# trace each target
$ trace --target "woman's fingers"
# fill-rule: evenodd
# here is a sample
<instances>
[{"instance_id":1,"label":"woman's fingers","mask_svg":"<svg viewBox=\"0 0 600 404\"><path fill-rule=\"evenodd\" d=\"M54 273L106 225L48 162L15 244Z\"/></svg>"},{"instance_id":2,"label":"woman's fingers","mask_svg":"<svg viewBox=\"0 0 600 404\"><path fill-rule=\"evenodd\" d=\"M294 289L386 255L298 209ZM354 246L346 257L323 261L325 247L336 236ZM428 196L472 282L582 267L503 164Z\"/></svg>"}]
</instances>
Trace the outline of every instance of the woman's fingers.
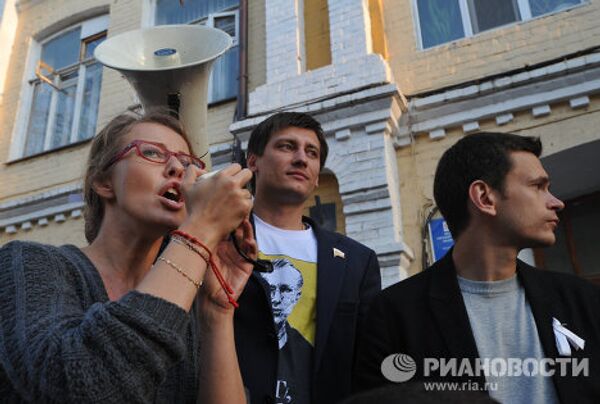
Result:
<instances>
[{"instance_id":1,"label":"woman's fingers","mask_svg":"<svg viewBox=\"0 0 600 404\"><path fill-rule=\"evenodd\" d=\"M200 175L205 172L188 170L185 174L182 185L188 216L185 225L210 227L221 237L234 230L249 213L253 205L251 193L244 188L253 175L249 169L242 169L239 164L232 164L214 174Z\"/></svg>"}]
</instances>

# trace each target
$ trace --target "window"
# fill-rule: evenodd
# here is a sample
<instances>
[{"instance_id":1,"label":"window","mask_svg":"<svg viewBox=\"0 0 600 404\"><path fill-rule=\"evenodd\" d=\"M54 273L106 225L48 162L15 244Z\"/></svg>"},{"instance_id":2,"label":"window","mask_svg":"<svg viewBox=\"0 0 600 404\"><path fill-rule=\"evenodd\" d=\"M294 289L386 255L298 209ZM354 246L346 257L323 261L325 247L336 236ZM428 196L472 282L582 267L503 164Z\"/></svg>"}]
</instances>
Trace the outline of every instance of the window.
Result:
<instances>
[{"instance_id":1,"label":"window","mask_svg":"<svg viewBox=\"0 0 600 404\"><path fill-rule=\"evenodd\" d=\"M93 57L94 48L106 38L107 15L90 20L66 30L41 43L35 71L29 81L29 85L32 90L32 98L26 125L24 146L22 156L28 156L74 143L93 137L96 129L102 72L102 67Z\"/></svg>"},{"instance_id":2,"label":"window","mask_svg":"<svg viewBox=\"0 0 600 404\"><path fill-rule=\"evenodd\" d=\"M214 103L231 99L237 97L238 93L239 61L239 46L238 42L239 24L239 0L187 0L181 5L179 1L167 0L156 0L155 25L172 24L202 24L220 29L228 33L233 39L233 46L214 63L209 85L209 103Z\"/></svg>"},{"instance_id":3,"label":"window","mask_svg":"<svg viewBox=\"0 0 600 404\"><path fill-rule=\"evenodd\" d=\"M566 202L565 210L559 212L560 224L556 231L556 242L553 246L536 251L536 261L543 267L550 270L575 274L590 280L600 283L600 251L598 247L597 230L600 226L600 193L595 193Z\"/></svg>"},{"instance_id":4,"label":"window","mask_svg":"<svg viewBox=\"0 0 600 404\"><path fill-rule=\"evenodd\" d=\"M425 49L461 38L473 36L478 33L515 22L528 20L536 17L557 12L583 3L583 0L414 0L417 17L417 28L419 35L421 48Z\"/></svg>"}]
</instances>

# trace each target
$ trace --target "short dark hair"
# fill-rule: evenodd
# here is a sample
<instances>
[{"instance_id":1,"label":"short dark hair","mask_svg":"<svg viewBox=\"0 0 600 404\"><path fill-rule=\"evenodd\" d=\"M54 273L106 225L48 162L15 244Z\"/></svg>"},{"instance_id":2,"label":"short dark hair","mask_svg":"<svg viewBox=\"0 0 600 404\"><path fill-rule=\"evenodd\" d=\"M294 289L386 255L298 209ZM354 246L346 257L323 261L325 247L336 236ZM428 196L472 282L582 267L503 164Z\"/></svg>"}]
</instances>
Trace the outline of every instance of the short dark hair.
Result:
<instances>
[{"instance_id":1,"label":"short dark hair","mask_svg":"<svg viewBox=\"0 0 600 404\"><path fill-rule=\"evenodd\" d=\"M529 137L506 133L483 132L464 137L446 151L442 156L437 167L434 180L434 197L437 205L446 221L455 240L469 223L469 215L467 206L469 187L475 180L482 180L491 187L503 193L505 177L512 167L511 152L522 151L529 152L539 157L542 150L542 145L540 139L536 137Z\"/></svg>"},{"instance_id":2,"label":"short dark hair","mask_svg":"<svg viewBox=\"0 0 600 404\"><path fill-rule=\"evenodd\" d=\"M272 135L281 130L291 127L303 128L311 130L315 133L320 144L320 168L324 168L328 153L328 147L321 124L309 115L304 113L294 112L281 112L273 115L260 123L251 133L247 151L248 155L253 154L259 156L263 155L265 148Z\"/></svg>"}]
</instances>

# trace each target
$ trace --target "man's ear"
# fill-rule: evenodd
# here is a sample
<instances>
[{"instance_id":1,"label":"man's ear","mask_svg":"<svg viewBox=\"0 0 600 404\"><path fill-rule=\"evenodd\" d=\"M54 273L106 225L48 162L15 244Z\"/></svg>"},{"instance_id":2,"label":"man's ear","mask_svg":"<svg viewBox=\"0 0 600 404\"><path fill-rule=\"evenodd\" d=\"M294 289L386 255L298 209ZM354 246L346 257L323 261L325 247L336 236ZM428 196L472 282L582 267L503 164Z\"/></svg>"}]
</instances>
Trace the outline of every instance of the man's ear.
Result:
<instances>
[{"instance_id":1,"label":"man's ear","mask_svg":"<svg viewBox=\"0 0 600 404\"><path fill-rule=\"evenodd\" d=\"M109 177L108 178L100 179L94 181L92 187L94 190L101 198L109 200L115 196L113 187Z\"/></svg>"},{"instance_id":2,"label":"man's ear","mask_svg":"<svg viewBox=\"0 0 600 404\"><path fill-rule=\"evenodd\" d=\"M257 156L253 153L249 153L247 157L247 167L254 173L256 173L258 171L257 166Z\"/></svg>"},{"instance_id":3,"label":"man's ear","mask_svg":"<svg viewBox=\"0 0 600 404\"><path fill-rule=\"evenodd\" d=\"M497 198L498 196L494 189L489 186L488 184L481 180L475 180L469 187L469 199L476 210L486 215L495 216L497 212Z\"/></svg>"}]
</instances>

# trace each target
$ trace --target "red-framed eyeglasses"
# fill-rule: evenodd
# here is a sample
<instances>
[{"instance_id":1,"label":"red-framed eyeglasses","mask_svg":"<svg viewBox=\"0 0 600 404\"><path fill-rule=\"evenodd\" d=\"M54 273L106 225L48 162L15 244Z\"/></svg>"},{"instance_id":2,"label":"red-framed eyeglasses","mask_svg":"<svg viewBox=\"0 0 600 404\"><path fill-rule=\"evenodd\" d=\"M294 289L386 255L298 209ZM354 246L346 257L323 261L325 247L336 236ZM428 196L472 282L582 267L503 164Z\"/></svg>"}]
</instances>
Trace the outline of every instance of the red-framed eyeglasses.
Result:
<instances>
[{"instance_id":1,"label":"red-framed eyeglasses","mask_svg":"<svg viewBox=\"0 0 600 404\"><path fill-rule=\"evenodd\" d=\"M162 144L143 140L133 140L108 162L104 169L105 170L115 163L124 158L131 149L135 149L137 155L145 160L156 163L166 164L171 157L171 156L175 156L185 169L190 165L194 165L203 170L206 166L204 162L197 157L181 152L173 152L169 150Z\"/></svg>"}]
</instances>

